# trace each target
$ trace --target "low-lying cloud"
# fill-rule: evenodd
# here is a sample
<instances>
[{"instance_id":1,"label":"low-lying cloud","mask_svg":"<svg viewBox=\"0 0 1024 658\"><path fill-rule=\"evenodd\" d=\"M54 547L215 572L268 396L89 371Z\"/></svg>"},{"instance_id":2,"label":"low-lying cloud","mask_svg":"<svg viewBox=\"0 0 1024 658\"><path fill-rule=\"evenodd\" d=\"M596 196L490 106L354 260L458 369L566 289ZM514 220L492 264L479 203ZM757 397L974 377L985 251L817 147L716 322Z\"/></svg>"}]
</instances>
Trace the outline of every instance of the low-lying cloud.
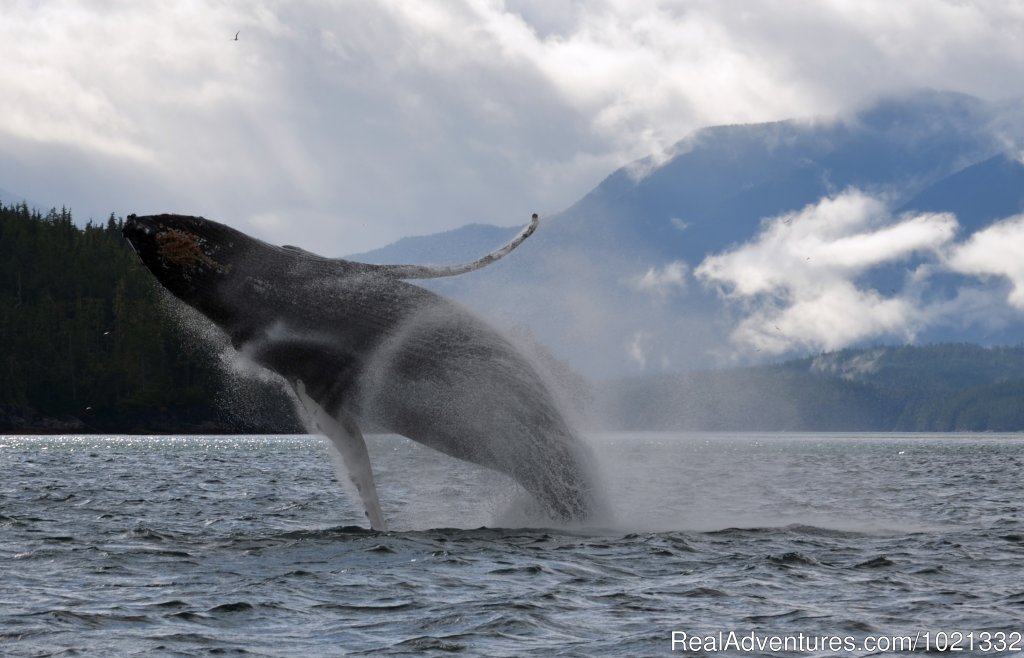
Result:
<instances>
[{"instance_id":1,"label":"low-lying cloud","mask_svg":"<svg viewBox=\"0 0 1024 658\"><path fill-rule=\"evenodd\" d=\"M689 269L685 262L681 260L675 260L662 267L652 266L642 275L635 278L631 282L634 288L641 292L647 293L657 298L664 298L675 292L686 291Z\"/></svg>"},{"instance_id":2,"label":"low-lying cloud","mask_svg":"<svg viewBox=\"0 0 1024 658\"><path fill-rule=\"evenodd\" d=\"M697 279L718 292L739 315L730 335L735 346L773 354L812 350L834 350L871 339L893 338L912 341L919 332L933 325L964 320L963 313L968 306L980 323L986 315L1002 315L996 307L978 315L979 300L1024 310L1024 215L1002 220L957 243L958 221L949 213L892 214L883 201L854 188L794 212L766 220L756 238L734 249L707 257L693 272ZM934 276L951 273L963 275L981 284L983 279L996 277L1010 282L1009 293L1000 298L967 284L953 299L934 299L926 294Z\"/></svg>"},{"instance_id":3,"label":"low-lying cloud","mask_svg":"<svg viewBox=\"0 0 1024 658\"><path fill-rule=\"evenodd\" d=\"M944 263L951 271L982 278L1003 278L1011 283L1011 290L1005 300L1016 309L1024 311L1024 215L1019 215L996 223L975 233L965 243L952 247Z\"/></svg>"}]
</instances>

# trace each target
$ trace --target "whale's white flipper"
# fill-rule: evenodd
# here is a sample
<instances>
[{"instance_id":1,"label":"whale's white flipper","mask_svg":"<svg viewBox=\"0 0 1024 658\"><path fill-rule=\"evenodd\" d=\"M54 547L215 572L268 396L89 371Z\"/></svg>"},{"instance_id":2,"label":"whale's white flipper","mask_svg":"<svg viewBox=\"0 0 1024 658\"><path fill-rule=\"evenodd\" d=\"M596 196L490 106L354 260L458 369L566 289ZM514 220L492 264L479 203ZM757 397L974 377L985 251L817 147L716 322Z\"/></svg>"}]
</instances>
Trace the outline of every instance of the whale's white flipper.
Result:
<instances>
[{"instance_id":1,"label":"whale's white flipper","mask_svg":"<svg viewBox=\"0 0 1024 658\"><path fill-rule=\"evenodd\" d=\"M387 528L380 506L374 479L364 438L354 420L341 410L337 419L328 413L307 394L303 382L297 381L295 390L299 400L306 413L308 426L328 437L341 458L350 480L359 493L372 528L384 532Z\"/></svg>"},{"instance_id":2,"label":"whale's white flipper","mask_svg":"<svg viewBox=\"0 0 1024 658\"><path fill-rule=\"evenodd\" d=\"M499 260L514 250L535 231L539 223L539 216L534 213L529 224L525 227L507 244L474 261L456 265L444 265L436 266L426 265L372 264L324 257L292 245L283 245L281 249L301 256L308 262L317 263L330 270L345 274L351 274L355 272L368 272L396 279L429 279L455 276L477 270Z\"/></svg>"},{"instance_id":3,"label":"whale's white flipper","mask_svg":"<svg viewBox=\"0 0 1024 658\"><path fill-rule=\"evenodd\" d=\"M539 217L535 212L531 218L531 222L523 229L508 243L502 247L474 261L460 265L440 266L408 265L382 265L374 266L376 271L397 279L425 279L455 276L479 269L499 260L512 251L530 236L536 229L539 223Z\"/></svg>"}]
</instances>

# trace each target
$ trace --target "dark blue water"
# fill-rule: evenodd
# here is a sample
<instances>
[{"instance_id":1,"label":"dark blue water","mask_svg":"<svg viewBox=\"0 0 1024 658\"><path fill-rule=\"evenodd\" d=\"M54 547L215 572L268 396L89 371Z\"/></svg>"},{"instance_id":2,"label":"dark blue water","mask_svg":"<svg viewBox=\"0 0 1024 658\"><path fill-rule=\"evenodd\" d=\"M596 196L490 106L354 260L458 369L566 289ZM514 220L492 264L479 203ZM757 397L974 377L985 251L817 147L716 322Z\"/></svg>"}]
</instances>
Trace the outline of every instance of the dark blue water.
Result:
<instances>
[{"instance_id":1,"label":"dark blue water","mask_svg":"<svg viewBox=\"0 0 1024 658\"><path fill-rule=\"evenodd\" d=\"M361 511L338 485L321 441L304 437L0 437L0 655L452 655L910 655L909 651L873 649L893 636L916 639L918 656L942 643L963 648L959 655L1014 655L1024 650L1024 604L1023 441L1016 436L714 435L642 434L591 437L600 458L614 517L593 528L532 528L521 496L507 480L396 437L369 437L382 505L393 530L383 534L365 530ZM779 650L705 646L688 652L670 641L734 633L761 641L816 636L849 638L850 647Z\"/></svg>"}]
</instances>

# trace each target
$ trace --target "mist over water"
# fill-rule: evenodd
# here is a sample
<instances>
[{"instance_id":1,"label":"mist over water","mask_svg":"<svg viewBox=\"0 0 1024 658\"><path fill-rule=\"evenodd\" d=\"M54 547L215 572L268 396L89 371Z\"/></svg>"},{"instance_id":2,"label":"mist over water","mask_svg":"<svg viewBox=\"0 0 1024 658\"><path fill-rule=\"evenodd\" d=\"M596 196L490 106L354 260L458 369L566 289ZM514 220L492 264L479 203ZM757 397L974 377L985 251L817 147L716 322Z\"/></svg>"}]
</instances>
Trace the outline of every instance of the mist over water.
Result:
<instances>
[{"instance_id":1,"label":"mist over water","mask_svg":"<svg viewBox=\"0 0 1024 658\"><path fill-rule=\"evenodd\" d=\"M302 426L297 417L297 402L287 383L275 373L254 363L248 356L233 349L228 335L198 311L179 300L166 290L160 288L161 312L175 324L187 350L200 353L215 366L223 384L216 404L226 419L256 428L273 428L277 431L289 427L301 432Z\"/></svg>"},{"instance_id":2,"label":"mist over water","mask_svg":"<svg viewBox=\"0 0 1024 658\"><path fill-rule=\"evenodd\" d=\"M206 655L212 651L276 656L335 655L654 655L669 655L671 631L866 635L923 631L1011 631L1019 629L1024 591L1024 540L1019 487L1023 444L1018 436L620 434L588 436L601 467L614 518L601 526L557 528L522 521L522 491L503 477L395 436L370 436L368 442L391 532L368 532L359 504L337 486L322 440L306 437L0 437L5 476L0 482L0 560L9 567L0 583L0 648L9 656L67 653Z\"/></svg>"}]
</instances>

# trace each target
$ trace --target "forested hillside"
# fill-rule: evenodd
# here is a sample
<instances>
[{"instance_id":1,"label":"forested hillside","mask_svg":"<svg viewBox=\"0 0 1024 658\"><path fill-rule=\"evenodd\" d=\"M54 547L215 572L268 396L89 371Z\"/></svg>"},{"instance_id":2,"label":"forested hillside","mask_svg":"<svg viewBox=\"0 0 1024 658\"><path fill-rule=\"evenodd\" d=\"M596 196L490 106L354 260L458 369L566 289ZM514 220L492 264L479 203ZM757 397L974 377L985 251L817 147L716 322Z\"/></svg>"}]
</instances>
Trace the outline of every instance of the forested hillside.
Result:
<instances>
[{"instance_id":1,"label":"forested hillside","mask_svg":"<svg viewBox=\"0 0 1024 658\"><path fill-rule=\"evenodd\" d=\"M623 429L675 430L896 431L1024 431L1024 347L985 347L969 344L943 344L850 349L766 366L699 372L685 375L636 378L611 383L602 391L602 425Z\"/></svg>"},{"instance_id":2,"label":"forested hillside","mask_svg":"<svg viewBox=\"0 0 1024 658\"><path fill-rule=\"evenodd\" d=\"M68 209L41 214L24 206L0 206L0 431L134 432L162 432L180 430L237 431L294 427L285 404L282 421L255 428L247 420L225 412L222 400L226 381L213 354L197 348L165 314L160 304L160 291L121 235L121 221L112 215L105 223L77 228Z\"/></svg>"}]
</instances>

